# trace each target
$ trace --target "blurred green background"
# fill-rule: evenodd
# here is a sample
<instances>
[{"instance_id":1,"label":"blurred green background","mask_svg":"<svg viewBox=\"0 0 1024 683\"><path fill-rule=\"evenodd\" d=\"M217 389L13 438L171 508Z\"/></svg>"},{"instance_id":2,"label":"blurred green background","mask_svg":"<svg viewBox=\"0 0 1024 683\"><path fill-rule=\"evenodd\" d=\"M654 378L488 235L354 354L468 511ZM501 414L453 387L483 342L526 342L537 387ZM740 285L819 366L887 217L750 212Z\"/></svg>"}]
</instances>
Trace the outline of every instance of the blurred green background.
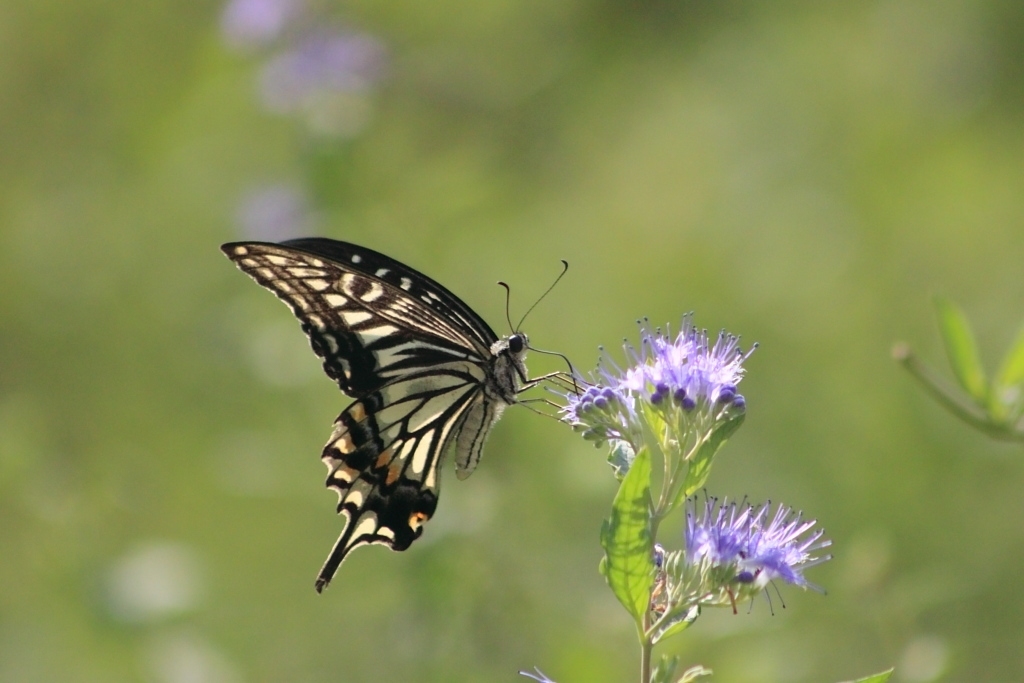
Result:
<instances>
[{"instance_id":1,"label":"blurred green background","mask_svg":"<svg viewBox=\"0 0 1024 683\"><path fill-rule=\"evenodd\" d=\"M926 359L942 362L929 297L943 292L967 310L991 368L1024 316L1024 3L1002 0L836 2L568 1L398 2L5 0L0 9L0 680L189 683L299 681L516 681L516 670L537 666L560 683L636 681L637 645L629 620L598 576L598 530L616 488L603 456L557 422L513 408L494 429L481 468L465 483L447 474L438 516L410 551L359 550L322 597L312 582L340 527L318 454L346 400L324 376L287 309L233 268L217 248L227 240L320 234L378 249L439 279L504 333L502 279L511 283L514 318L549 284L566 257L570 273L524 326L534 342L592 368L598 348L634 335L637 316L677 324L684 312L762 344L748 364L746 425L722 452L708 485L711 494L786 502L820 521L834 541L835 560L808 572L828 596L782 588L784 602L711 612L660 651L714 669L719 682L838 681L897 665L898 681L1023 681L1024 451L992 442L941 412L888 357L892 342L907 339ZM534 373L560 368L553 359L533 355Z\"/></svg>"}]
</instances>

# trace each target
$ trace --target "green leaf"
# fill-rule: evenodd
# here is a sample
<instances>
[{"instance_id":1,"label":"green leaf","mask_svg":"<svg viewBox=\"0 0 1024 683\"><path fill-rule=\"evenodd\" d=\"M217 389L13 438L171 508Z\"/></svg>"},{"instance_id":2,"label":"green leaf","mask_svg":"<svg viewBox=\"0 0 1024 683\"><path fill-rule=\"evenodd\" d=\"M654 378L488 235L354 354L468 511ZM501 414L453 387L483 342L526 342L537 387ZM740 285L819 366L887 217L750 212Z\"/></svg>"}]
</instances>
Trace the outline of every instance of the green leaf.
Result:
<instances>
[{"instance_id":1,"label":"green leaf","mask_svg":"<svg viewBox=\"0 0 1024 683\"><path fill-rule=\"evenodd\" d=\"M684 672L682 676L678 679L677 683L691 683L699 678L710 676L712 675L713 671L700 665L697 665Z\"/></svg>"},{"instance_id":2,"label":"green leaf","mask_svg":"<svg viewBox=\"0 0 1024 683\"><path fill-rule=\"evenodd\" d=\"M894 669L890 668L889 670L885 671L853 681L847 682L848 683L886 683L893 673Z\"/></svg>"},{"instance_id":3,"label":"green leaf","mask_svg":"<svg viewBox=\"0 0 1024 683\"><path fill-rule=\"evenodd\" d=\"M678 506L683 500L702 488L706 483L714 456L731 436L741 425L745 418L745 412L741 412L719 425L706 441L699 448L689 462L683 485L673 503Z\"/></svg>"},{"instance_id":4,"label":"green leaf","mask_svg":"<svg viewBox=\"0 0 1024 683\"><path fill-rule=\"evenodd\" d=\"M612 468L615 476L619 481L622 481L632 465L635 455L631 445L625 441L616 439L610 442L610 449L607 461Z\"/></svg>"},{"instance_id":5,"label":"green leaf","mask_svg":"<svg viewBox=\"0 0 1024 683\"><path fill-rule=\"evenodd\" d=\"M651 464L649 450L643 447L637 454L613 501L611 517L604 522L601 532L601 543L606 555L601 562L600 569L616 597L639 624L649 608L650 592L654 577L653 546L650 524L650 490Z\"/></svg>"},{"instance_id":6,"label":"green leaf","mask_svg":"<svg viewBox=\"0 0 1024 683\"><path fill-rule=\"evenodd\" d=\"M672 683L675 672L678 667L679 660L679 656L674 656L670 659L663 655L651 676L650 683ZM712 671L699 665L691 668L684 672L680 678L676 679L676 683L691 683L699 678L712 675Z\"/></svg>"},{"instance_id":7,"label":"green leaf","mask_svg":"<svg viewBox=\"0 0 1024 683\"><path fill-rule=\"evenodd\" d=\"M691 606L682 606L662 619L652 634L652 644L656 644L660 641L684 630L692 624L700 615L700 605L693 605Z\"/></svg>"},{"instance_id":8,"label":"green leaf","mask_svg":"<svg viewBox=\"0 0 1024 683\"><path fill-rule=\"evenodd\" d=\"M1013 420L1024 411L1024 354L1024 327L1022 327L1003 360L1001 366L994 379L992 410L997 412L997 417L1004 419L1009 415Z\"/></svg>"},{"instance_id":9,"label":"green leaf","mask_svg":"<svg viewBox=\"0 0 1024 683\"><path fill-rule=\"evenodd\" d=\"M679 662L679 656L674 656L670 659L663 655L651 675L650 683L672 683L672 679Z\"/></svg>"},{"instance_id":10,"label":"green leaf","mask_svg":"<svg viewBox=\"0 0 1024 683\"><path fill-rule=\"evenodd\" d=\"M640 401L640 410L645 424L650 433L662 447L663 450L667 447L664 441L665 436L670 432L664 416L661 411L647 401Z\"/></svg>"},{"instance_id":11,"label":"green leaf","mask_svg":"<svg viewBox=\"0 0 1024 683\"><path fill-rule=\"evenodd\" d=\"M951 366L962 388L980 405L987 406L988 385L978 350L969 323L961 310L951 301L942 297L936 297L935 304L940 330Z\"/></svg>"}]
</instances>

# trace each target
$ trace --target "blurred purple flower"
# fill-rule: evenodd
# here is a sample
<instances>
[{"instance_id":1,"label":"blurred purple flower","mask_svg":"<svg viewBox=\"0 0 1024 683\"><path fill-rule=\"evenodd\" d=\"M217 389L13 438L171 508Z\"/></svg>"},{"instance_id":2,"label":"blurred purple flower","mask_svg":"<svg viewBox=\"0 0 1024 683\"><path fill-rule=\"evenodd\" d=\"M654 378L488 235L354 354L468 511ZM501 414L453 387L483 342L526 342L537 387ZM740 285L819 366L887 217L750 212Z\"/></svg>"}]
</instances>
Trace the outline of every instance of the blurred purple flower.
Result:
<instances>
[{"instance_id":1,"label":"blurred purple flower","mask_svg":"<svg viewBox=\"0 0 1024 683\"><path fill-rule=\"evenodd\" d=\"M257 187L249 191L239 203L236 213L236 219L241 235L246 239L269 241L279 241L304 235L310 232L313 222L307 202L302 193L294 187L282 184L271 184Z\"/></svg>"},{"instance_id":2,"label":"blurred purple flower","mask_svg":"<svg viewBox=\"0 0 1024 683\"><path fill-rule=\"evenodd\" d=\"M280 36L286 26L300 11L300 0L232 0L225 6L221 19L221 29L228 44L237 48L257 47L271 42Z\"/></svg>"},{"instance_id":3,"label":"blurred purple flower","mask_svg":"<svg viewBox=\"0 0 1024 683\"><path fill-rule=\"evenodd\" d=\"M262 91L266 105L272 110L287 113L301 107L305 101L323 92L364 92L380 78L385 60L385 50L377 40L365 34L339 34L320 31L305 38L297 46L274 57L265 65L262 75Z\"/></svg>"},{"instance_id":4,"label":"blurred purple flower","mask_svg":"<svg viewBox=\"0 0 1024 683\"><path fill-rule=\"evenodd\" d=\"M260 79L261 96L266 109L275 113L302 116L313 131L336 136L350 136L359 131L368 120L369 108L366 94L382 77L386 61L386 50L379 41L366 34L342 33L320 30L304 38L294 47L271 58L263 68Z\"/></svg>"}]
</instances>

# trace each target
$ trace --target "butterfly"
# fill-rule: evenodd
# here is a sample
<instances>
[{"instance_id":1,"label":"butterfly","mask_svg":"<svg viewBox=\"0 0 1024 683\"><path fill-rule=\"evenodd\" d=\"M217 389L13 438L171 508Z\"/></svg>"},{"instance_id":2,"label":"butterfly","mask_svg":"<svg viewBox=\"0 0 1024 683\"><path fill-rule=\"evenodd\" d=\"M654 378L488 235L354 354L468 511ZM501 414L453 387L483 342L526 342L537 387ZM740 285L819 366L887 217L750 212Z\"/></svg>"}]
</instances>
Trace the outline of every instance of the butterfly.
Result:
<instances>
[{"instance_id":1,"label":"butterfly","mask_svg":"<svg viewBox=\"0 0 1024 683\"><path fill-rule=\"evenodd\" d=\"M353 401L338 417L321 457L328 470L326 486L339 494L337 511L344 519L344 528L317 577L314 588L321 593L351 551L361 545L385 545L398 552L406 549L423 533L423 525L435 514L439 491L439 468L447 452L454 450L457 478L466 479L478 464L486 437L506 406L517 403L517 394L540 380L529 380L524 362L529 340L521 331L501 338L465 303L431 278L385 255L360 246L324 238L303 238L276 243L242 242L224 244L220 249L244 272L284 301L297 317L325 371Z\"/></svg>"}]
</instances>

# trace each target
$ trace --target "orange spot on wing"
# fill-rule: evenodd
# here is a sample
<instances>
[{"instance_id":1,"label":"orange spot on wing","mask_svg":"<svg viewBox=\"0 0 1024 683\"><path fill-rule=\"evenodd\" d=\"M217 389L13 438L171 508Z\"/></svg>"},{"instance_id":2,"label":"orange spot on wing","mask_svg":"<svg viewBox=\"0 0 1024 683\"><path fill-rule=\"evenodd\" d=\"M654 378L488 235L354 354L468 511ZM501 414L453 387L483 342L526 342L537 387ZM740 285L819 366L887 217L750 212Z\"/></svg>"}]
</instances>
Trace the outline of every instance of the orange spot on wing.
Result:
<instances>
[{"instance_id":1,"label":"orange spot on wing","mask_svg":"<svg viewBox=\"0 0 1024 683\"><path fill-rule=\"evenodd\" d=\"M392 458L392 450L389 448L382 451L379 456L375 464L375 468L382 468L386 466L391 462Z\"/></svg>"},{"instance_id":2,"label":"orange spot on wing","mask_svg":"<svg viewBox=\"0 0 1024 683\"><path fill-rule=\"evenodd\" d=\"M399 464L397 464L389 468L387 477L385 483L386 485L390 485L394 483L398 478L401 472L401 468Z\"/></svg>"},{"instance_id":3,"label":"orange spot on wing","mask_svg":"<svg viewBox=\"0 0 1024 683\"><path fill-rule=\"evenodd\" d=\"M426 521L430 518L426 513L417 511L411 514L409 518L409 527L415 531L419 529L425 521Z\"/></svg>"},{"instance_id":4,"label":"orange spot on wing","mask_svg":"<svg viewBox=\"0 0 1024 683\"><path fill-rule=\"evenodd\" d=\"M355 421L359 422L366 418L366 412L364 406L360 403L354 403L349 409L349 414Z\"/></svg>"}]
</instances>

